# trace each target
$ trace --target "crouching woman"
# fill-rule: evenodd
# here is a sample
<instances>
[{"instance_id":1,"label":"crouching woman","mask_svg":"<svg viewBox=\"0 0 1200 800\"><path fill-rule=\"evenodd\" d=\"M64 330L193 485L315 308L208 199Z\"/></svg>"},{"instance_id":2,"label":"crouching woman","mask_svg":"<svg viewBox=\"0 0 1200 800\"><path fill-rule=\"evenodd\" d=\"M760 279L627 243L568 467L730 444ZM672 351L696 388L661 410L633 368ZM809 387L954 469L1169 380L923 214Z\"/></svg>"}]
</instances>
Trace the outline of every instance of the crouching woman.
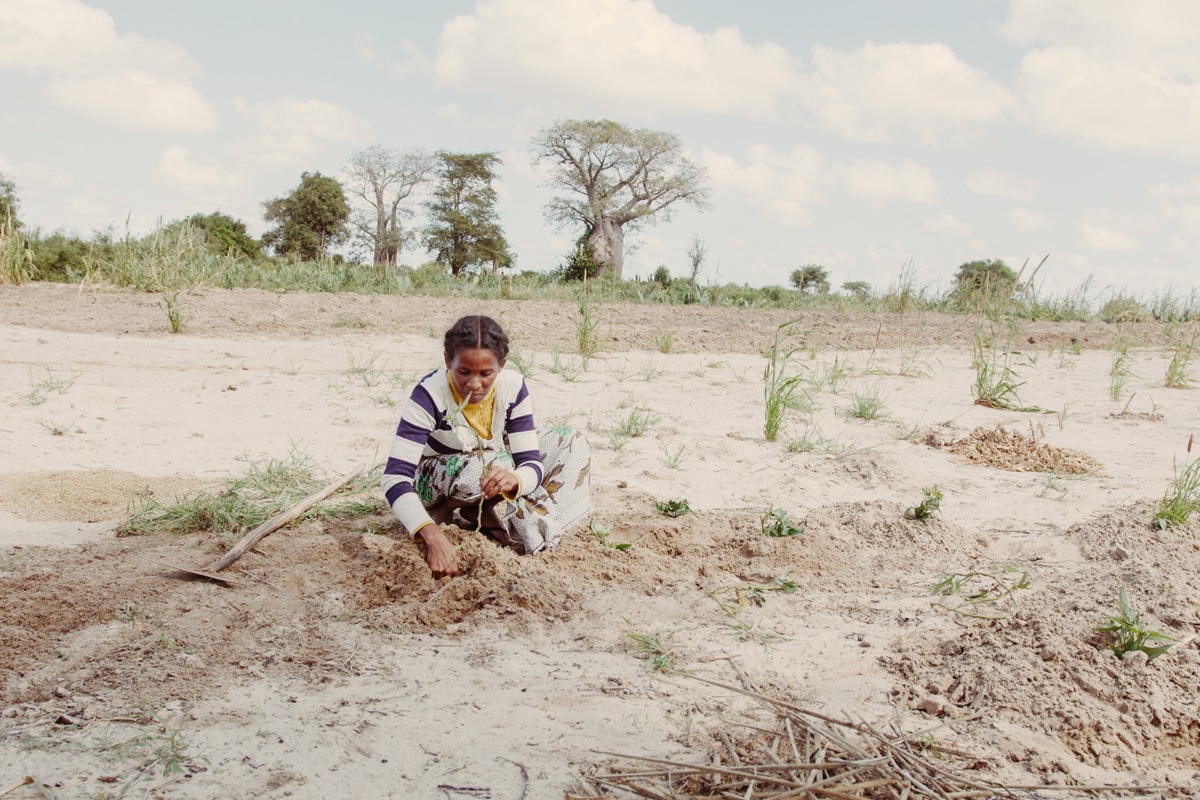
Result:
<instances>
[{"instance_id":1,"label":"crouching woman","mask_svg":"<svg viewBox=\"0 0 1200 800\"><path fill-rule=\"evenodd\" d=\"M555 549L566 529L590 514L590 449L582 434L567 428L536 428L531 399L522 374L506 368L509 340L497 321L485 316L468 316L460 319L444 334L444 366L422 378L410 394L399 422L380 486L396 517L413 538L425 542L427 562L435 577L460 575L462 571L442 525L457 524L479 529L523 554Z\"/></svg>"}]
</instances>

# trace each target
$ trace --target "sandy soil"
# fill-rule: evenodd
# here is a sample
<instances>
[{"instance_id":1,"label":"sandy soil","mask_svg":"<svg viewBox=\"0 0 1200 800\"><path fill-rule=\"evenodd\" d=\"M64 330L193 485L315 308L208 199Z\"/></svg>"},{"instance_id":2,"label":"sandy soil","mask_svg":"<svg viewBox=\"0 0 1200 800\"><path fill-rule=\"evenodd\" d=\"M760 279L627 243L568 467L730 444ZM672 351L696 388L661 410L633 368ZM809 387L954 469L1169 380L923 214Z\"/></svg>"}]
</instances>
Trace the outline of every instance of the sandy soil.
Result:
<instances>
[{"instance_id":1,"label":"sandy soil","mask_svg":"<svg viewBox=\"0 0 1200 800\"><path fill-rule=\"evenodd\" d=\"M811 315L792 371L823 380L809 425L797 414L776 444L762 440L762 355L785 311L604 305L603 352L583 370L573 352L573 305L210 290L184 298L185 332L171 336L156 296L34 284L0 291L0 683L0 789L37 777L5 797L343 797L562 798L615 752L701 762L760 719L752 702L681 673L736 683L736 665L759 684L833 714L927 736L947 751L966 751L975 777L1015 784L1159 785L1152 795L1194 795L1200 774L1200 521L1158 532L1148 522L1200 424L1200 392L1161 388L1166 358L1154 333L1079 323L1019 327L1021 399L1052 413L1015 413L972 404L971 319L926 315ZM414 545L381 514L339 521L312 519L276 533L229 571L233 587L182 578L170 565L204 566L221 552L213 535L115 537L130 503L219 487L253 462L301 451L331 476L381 460L409 385L440 361L440 332L461 313L493 313L509 328L543 422L580 426L592 441L595 516L622 551L578 530L554 553L524 558L462 531L466 576L434 582ZM953 445L997 424L1098 467L1084 474L1011 471ZM1114 610L1122 586L1153 628L1180 640L1164 657L1114 657L1094 628ZM969 607L984 620L945 610L962 597L930 597L935 580L971 570L1029 582L1009 599ZM1133 373L1119 402L1108 398L1113 343L1135 335ZM805 533L780 540L763 536L760 519L766 508L783 508ZM944 492L940 515L926 523L905 516L933 483ZM633 635L658 641L679 672L655 672ZM624 439L614 429L636 409L654 420L644 435ZM656 513L653 501L685 497L695 512L672 520ZM853 418L855 399L874 392L884 405L878 419ZM656 339L674 331L672 352L657 352Z\"/></svg>"}]
</instances>

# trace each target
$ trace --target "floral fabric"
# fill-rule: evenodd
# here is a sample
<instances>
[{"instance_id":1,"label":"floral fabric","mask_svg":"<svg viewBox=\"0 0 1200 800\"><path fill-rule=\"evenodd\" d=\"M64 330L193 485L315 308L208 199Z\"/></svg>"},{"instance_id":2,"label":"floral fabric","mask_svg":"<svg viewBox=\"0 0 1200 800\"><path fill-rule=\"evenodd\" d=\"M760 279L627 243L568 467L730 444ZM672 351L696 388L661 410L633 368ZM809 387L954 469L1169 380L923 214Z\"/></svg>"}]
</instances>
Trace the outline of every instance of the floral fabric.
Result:
<instances>
[{"instance_id":1,"label":"floral fabric","mask_svg":"<svg viewBox=\"0 0 1200 800\"><path fill-rule=\"evenodd\" d=\"M524 496L513 499L499 498L483 503L483 529L503 543L526 554L556 548L565 530L591 513L590 490L590 447L581 432L560 426L550 429L538 428L537 433L544 471L542 483ZM484 450L482 460L478 452L423 457L417 465L416 490L421 500L436 518L435 509L444 514L456 509L467 527L478 527L481 477L493 461L510 470L514 467L512 456L504 451Z\"/></svg>"}]
</instances>

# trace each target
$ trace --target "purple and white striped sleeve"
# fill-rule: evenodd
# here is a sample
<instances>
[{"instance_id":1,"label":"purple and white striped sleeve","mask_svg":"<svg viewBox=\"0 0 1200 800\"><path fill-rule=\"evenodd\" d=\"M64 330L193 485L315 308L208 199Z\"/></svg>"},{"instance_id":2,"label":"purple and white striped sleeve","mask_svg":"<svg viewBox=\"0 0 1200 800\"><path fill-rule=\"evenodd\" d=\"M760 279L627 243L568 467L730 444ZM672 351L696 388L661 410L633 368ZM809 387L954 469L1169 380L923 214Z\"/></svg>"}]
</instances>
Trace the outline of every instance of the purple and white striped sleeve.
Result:
<instances>
[{"instance_id":1,"label":"purple and white striped sleeve","mask_svg":"<svg viewBox=\"0 0 1200 800\"><path fill-rule=\"evenodd\" d=\"M410 534L425 524L432 521L421 502L414 485L416 468L431 434L441 415L437 405L426 383L430 376L428 374L412 391L400 419L381 481L381 488L394 514Z\"/></svg>"},{"instance_id":2,"label":"purple and white striped sleeve","mask_svg":"<svg viewBox=\"0 0 1200 800\"><path fill-rule=\"evenodd\" d=\"M506 410L505 431L508 437L510 450L516 467L514 471L519 481L518 496L523 496L537 487L542 481L544 469L539 448L538 438L533 416L532 401L523 377L516 399Z\"/></svg>"}]
</instances>

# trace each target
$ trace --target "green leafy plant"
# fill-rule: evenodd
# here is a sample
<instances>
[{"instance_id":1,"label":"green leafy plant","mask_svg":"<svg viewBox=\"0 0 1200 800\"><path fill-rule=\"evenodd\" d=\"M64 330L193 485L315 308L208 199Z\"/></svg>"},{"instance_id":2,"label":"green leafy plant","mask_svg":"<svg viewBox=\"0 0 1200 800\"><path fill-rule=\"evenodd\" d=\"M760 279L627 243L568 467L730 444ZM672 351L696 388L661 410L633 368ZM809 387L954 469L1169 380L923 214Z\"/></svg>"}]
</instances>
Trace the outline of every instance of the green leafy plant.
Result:
<instances>
[{"instance_id":1,"label":"green leafy plant","mask_svg":"<svg viewBox=\"0 0 1200 800\"><path fill-rule=\"evenodd\" d=\"M796 328L799 318L777 326L772 344L767 355L768 360L764 372L764 438L769 442L776 441L783 425L787 411L794 407L802 380L802 376L786 376L786 370L797 348L788 349L790 341L802 333Z\"/></svg>"},{"instance_id":2,"label":"green leafy plant","mask_svg":"<svg viewBox=\"0 0 1200 800\"><path fill-rule=\"evenodd\" d=\"M604 525L598 522L594 517L589 520L589 530L592 535L596 537L603 546L620 551L627 551L632 547L632 543L612 543L609 538L612 530L612 525Z\"/></svg>"},{"instance_id":3,"label":"green leafy plant","mask_svg":"<svg viewBox=\"0 0 1200 800\"><path fill-rule=\"evenodd\" d=\"M654 507L659 513L672 518L677 518L689 513L694 514L686 499L671 499L664 501L654 500Z\"/></svg>"},{"instance_id":4,"label":"green leafy plant","mask_svg":"<svg viewBox=\"0 0 1200 800\"><path fill-rule=\"evenodd\" d=\"M1153 525L1163 530L1175 526L1186 524L1192 514L1200 509L1200 458L1187 466L1181 472L1176 468L1176 477L1168 487L1152 520Z\"/></svg>"},{"instance_id":5,"label":"green leafy plant","mask_svg":"<svg viewBox=\"0 0 1200 800\"><path fill-rule=\"evenodd\" d=\"M926 522L932 519L940 513L940 505L944 495L938 486L934 485L922 489L923 499L916 505L906 510L905 517L909 519L918 520Z\"/></svg>"},{"instance_id":6,"label":"green leafy plant","mask_svg":"<svg viewBox=\"0 0 1200 800\"><path fill-rule=\"evenodd\" d=\"M987 335L977 329L973 344L973 365L976 371L976 379L971 390L976 404L991 408L1025 412L1041 412L1040 408L1033 406L1023 406L1018 391L1025 383L1019 380L1013 361L1021 355L1006 345L996 343L991 335Z\"/></svg>"},{"instance_id":7,"label":"green leafy plant","mask_svg":"<svg viewBox=\"0 0 1200 800\"><path fill-rule=\"evenodd\" d=\"M1128 653L1139 651L1143 652L1152 660L1164 654L1178 641L1174 638L1148 628L1137 610L1133 607L1123 586L1119 591L1119 605L1117 614L1106 617L1103 624L1093 629L1097 632L1112 634L1112 641L1108 646L1116 656L1122 657ZM1163 644L1152 644L1159 641Z\"/></svg>"},{"instance_id":8,"label":"green leafy plant","mask_svg":"<svg viewBox=\"0 0 1200 800\"><path fill-rule=\"evenodd\" d=\"M633 643L634 656L645 661L647 671L663 673L668 673L676 671L678 667L678 657L671 645L672 633L659 630L653 634L631 633L626 635Z\"/></svg>"},{"instance_id":9,"label":"green leafy plant","mask_svg":"<svg viewBox=\"0 0 1200 800\"><path fill-rule=\"evenodd\" d=\"M178 333L184 329L184 309L179 300L179 289L162 292L162 300L158 303L162 308L163 313L167 315L167 325L172 333Z\"/></svg>"},{"instance_id":10,"label":"green leafy plant","mask_svg":"<svg viewBox=\"0 0 1200 800\"><path fill-rule=\"evenodd\" d=\"M800 535L804 533L804 527L795 525L791 522L786 511L780 508L768 507L762 515L760 521L762 533L767 537L779 538Z\"/></svg>"},{"instance_id":11,"label":"green leafy plant","mask_svg":"<svg viewBox=\"0 0 1200 800\"><path fill-rule=\"evenodd\" d=\"M1028 570L1014 564L1004 564L989 570L977 570L943 574L931 587L929 594L947 598L933 603L934 607L968 619L991 620L1007 619L1010 614L998 609L1008 605L1014 612L1018 607L1015 593L1031 586Z\"/></svg>"}]
</instances>

